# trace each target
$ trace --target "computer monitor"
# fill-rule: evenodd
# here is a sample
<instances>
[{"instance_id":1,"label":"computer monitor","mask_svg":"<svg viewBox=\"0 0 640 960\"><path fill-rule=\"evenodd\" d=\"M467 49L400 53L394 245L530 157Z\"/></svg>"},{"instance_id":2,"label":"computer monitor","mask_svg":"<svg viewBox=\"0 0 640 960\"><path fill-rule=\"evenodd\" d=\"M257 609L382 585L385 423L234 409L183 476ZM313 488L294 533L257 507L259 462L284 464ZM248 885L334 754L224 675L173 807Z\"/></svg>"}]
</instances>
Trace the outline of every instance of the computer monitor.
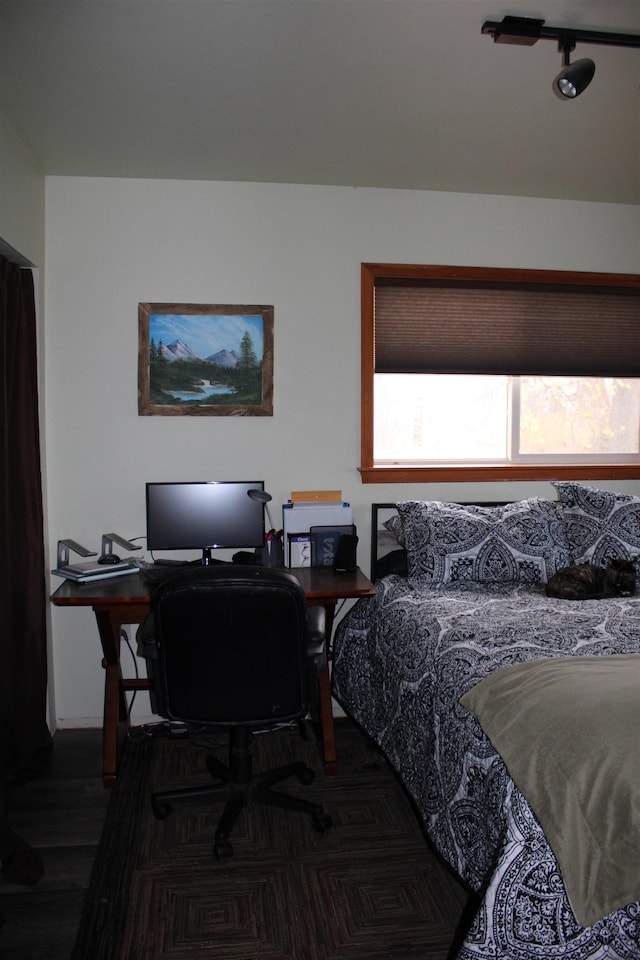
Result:
<instances>
[{"instance_id":1,"label":"computer monitor","mask_svg":"<svg viewBox=\"0 0 640 960\"><path fill-rule=\"evenodd\" d=\"M264 491L264 481L200 481L196 482L149 482L146 486L147 549L151 550L202 549L203 564L209 560L211 549L218 548L248 549L264 547L264 503L253 499L249 495L250 490Z\"/></svg>"}]
</instances>

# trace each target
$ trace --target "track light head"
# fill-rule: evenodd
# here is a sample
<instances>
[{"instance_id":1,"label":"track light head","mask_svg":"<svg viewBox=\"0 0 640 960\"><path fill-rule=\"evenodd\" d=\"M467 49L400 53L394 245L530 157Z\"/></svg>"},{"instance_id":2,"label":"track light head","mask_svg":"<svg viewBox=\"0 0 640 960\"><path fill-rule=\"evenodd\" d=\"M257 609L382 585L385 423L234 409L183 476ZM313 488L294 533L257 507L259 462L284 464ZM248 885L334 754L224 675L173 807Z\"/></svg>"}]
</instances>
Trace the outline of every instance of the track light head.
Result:
<instances>
[{"instance_id":1,"label":"track light head","mask_svg":"<svg viewBox=\"0 0 640 960\"><path fill-rule=\"evenodd\" d=\"M578 96L590 83L595 73L595 64L593 60L586 58L575 61L573 64L565 65L553 83L561 95L566 98L572 99Z\"/></svg>"}]
</instances>

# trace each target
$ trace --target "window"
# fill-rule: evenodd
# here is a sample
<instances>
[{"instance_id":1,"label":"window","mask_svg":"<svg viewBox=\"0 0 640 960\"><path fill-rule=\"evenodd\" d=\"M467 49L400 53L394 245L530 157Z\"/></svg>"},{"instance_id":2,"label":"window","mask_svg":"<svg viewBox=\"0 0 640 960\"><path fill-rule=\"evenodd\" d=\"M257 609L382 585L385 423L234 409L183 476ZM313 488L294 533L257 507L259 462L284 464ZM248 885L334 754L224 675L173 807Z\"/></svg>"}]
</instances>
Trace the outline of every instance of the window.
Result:
<instances>
[{"instance_id":1,"label":"window","mask_svg":"<svg viewBox=\"0 0 640 960\"><path fill-rule=\"evenodd\" d=\"M640 477L640 276L448 267L426 267L362 264L362 482L460 480Z\"/></svg>"}]
</instances>

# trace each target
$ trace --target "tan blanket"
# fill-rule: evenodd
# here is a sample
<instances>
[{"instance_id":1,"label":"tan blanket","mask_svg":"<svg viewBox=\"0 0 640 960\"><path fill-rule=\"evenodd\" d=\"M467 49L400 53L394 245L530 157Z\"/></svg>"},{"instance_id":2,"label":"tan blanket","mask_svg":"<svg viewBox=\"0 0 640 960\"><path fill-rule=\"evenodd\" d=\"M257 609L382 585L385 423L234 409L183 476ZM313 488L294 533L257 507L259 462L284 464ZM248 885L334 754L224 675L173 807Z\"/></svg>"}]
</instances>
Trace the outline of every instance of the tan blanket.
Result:
<instances>
[{"instance_id":1,"label":"tan blanket","mask_svg":"<svg viewBox=\"0 0 640 960\"><path fill-rule=\"evenodd\" d=\"M503 760L512 778L536 814L558 862L571 906L578 922L585 927L629 903L640 900L640 654L541 659L506 666L478 683L459 702L473 713Z\"/></svg>"}]
</instances>

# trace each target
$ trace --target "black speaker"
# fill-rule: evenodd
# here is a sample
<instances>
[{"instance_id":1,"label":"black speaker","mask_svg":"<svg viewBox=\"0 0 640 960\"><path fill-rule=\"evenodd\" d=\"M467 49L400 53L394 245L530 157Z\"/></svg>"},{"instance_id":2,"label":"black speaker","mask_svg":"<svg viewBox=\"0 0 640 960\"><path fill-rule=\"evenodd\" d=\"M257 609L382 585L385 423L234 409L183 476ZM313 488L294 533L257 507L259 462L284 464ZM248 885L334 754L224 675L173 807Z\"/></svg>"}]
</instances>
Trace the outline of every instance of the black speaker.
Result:
<instances>
[{"instance_id":1,"label":"black speaker","mask_svg":"<svg viewBox=\"0 0 640 960\"><path fill-rule=\"evenodd\" d=\"M356 534L341 534L336 551L333 567L336 572L354 572L357 568L357 548L358 538Z\"/></svg>"}]
</instances>

